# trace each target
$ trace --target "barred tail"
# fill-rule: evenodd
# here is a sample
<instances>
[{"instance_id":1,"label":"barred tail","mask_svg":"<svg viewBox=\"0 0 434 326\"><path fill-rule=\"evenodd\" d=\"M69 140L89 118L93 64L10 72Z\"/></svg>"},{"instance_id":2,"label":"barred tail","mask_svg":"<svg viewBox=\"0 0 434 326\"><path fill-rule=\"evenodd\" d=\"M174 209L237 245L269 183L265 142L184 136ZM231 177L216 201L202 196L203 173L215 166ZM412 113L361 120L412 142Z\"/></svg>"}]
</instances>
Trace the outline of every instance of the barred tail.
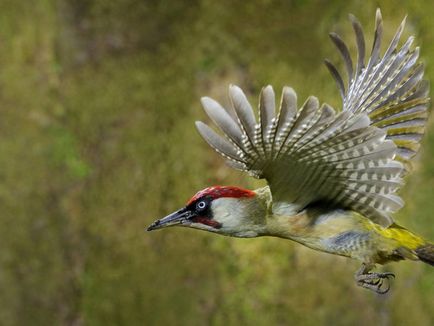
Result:
<instances>
[{"instance_id":1,"label":"barred tail","mask_svg":"<svg viewBox=\"0 0 434 326\"><path fill-rule=\"evenodd\" d=\"M420 260L432 266L434 266L434 244L428 244L426 245L425 245L418 247L415 251L416 254Z\"/></svg>"}]
</instances>

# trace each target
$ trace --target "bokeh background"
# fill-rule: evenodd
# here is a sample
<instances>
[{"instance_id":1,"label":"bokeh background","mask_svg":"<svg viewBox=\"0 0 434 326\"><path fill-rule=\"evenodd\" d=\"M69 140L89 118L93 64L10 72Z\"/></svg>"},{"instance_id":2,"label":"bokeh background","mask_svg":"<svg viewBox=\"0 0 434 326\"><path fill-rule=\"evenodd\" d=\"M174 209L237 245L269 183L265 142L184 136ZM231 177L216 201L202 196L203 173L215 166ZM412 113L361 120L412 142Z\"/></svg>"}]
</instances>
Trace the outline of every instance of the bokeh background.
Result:
<instances>
[{"instance_id":1,"label":"bokeh background","mask_svg":"<svg viewBox=\"0 0 434 326\"><path fill-rule=\"evenodd\" d=\"M434 269L421 263L407 262L385 266L398 275L389 294L381 297L355 286L353 274L360 264L339 257L318 253L291 242L272 238L236 239L180 228L148 233L143 228L154 220L182 206L197 190L213 184L228 184L255 187L254 181L224 166L223 162L197 135L192 121L206 118L200 107L199 96L207 95L227 104L227 86L231 83L241 86L255 104L262 85L273 84L277 94L284 85L294 86L301 101L311 93L336 107L341 106L337 90L322 61L325 56L338 62L339 56L327 36L329 31L337 31L350 41L354 38L346 15L351 12L360 18L371 42L376 6L381 7L385 23L385 39L390 40L404 15L409 14L405 36L416 34L428 79L434 80L434 5L433 1L275 1L271 0L235 1L53 0L28 1L0 0L0 325L434 325ZM422 152L402 194L408 205L397 216L398 222L434 241L434 125L425 137Z\"/></svg>"}]
</instances>

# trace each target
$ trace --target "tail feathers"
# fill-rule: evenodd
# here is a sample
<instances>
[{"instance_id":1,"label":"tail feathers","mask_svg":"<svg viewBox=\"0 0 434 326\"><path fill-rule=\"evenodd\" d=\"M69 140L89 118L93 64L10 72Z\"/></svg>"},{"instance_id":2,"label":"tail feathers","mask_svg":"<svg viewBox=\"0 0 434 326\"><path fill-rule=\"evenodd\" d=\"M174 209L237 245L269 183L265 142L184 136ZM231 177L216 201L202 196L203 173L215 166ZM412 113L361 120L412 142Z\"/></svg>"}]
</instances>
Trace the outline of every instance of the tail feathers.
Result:
<instances>
[{"instance_id":1,"label":"tail feathers","mask_svg":"<svg viewBox=\"0 0 434 326\"><path fill-rule=\"evenodd\" d=\"M420 260L432 266L434 266L434 244L427 244L417 248L415 251L416 254Z\"/></svg>"}]
</instances>

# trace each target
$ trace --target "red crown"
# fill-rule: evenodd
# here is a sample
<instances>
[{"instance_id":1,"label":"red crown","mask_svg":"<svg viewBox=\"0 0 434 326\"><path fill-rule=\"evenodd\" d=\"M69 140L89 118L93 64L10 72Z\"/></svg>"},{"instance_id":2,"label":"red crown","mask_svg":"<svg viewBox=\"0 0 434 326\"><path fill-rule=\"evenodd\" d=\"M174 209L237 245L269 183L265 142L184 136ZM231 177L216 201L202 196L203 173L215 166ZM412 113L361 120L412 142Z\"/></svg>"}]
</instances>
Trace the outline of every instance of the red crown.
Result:
<instances>
[{"instance_id":1,"label":"red crown","mask_svg":"<svg viewBox=\"0 0 434 326\"><path fill-rule=\"evenodd\" d=\"M209 196L213 199L221 198L226 197L236 198L247 197L252 197L256 195L256 193L250 190L245 189L233 186L213 186L204 189L198 192L188 201L187 205L191 204L198 199L204 196Z\"/></svg>"}]
</instances>

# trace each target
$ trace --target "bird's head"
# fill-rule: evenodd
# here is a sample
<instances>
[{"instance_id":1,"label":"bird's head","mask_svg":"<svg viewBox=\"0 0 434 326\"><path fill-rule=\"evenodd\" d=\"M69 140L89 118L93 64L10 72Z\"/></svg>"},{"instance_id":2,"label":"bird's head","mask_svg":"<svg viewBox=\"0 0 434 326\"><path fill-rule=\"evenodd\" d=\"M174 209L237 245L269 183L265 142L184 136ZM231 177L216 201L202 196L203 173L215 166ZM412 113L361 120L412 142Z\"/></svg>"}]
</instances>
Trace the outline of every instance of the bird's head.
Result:
<instances>
[{"instance_id":1,"label":"bird's head","mask_svg":"<svg viewBox=\"0 0 434 326\"><path fill-rule=\"evenodd\" d=\"M194 228L230 236L243 237L253 237L261 235L265 220L266 208L262 202L258 197L257 193L253 191L231 186L215 186L206 188L198 192L187 202L186 206L175 212L167 216L152 223L147 229L149 231L171 226L181 226Z\"/></svg>"}]
</instances>

